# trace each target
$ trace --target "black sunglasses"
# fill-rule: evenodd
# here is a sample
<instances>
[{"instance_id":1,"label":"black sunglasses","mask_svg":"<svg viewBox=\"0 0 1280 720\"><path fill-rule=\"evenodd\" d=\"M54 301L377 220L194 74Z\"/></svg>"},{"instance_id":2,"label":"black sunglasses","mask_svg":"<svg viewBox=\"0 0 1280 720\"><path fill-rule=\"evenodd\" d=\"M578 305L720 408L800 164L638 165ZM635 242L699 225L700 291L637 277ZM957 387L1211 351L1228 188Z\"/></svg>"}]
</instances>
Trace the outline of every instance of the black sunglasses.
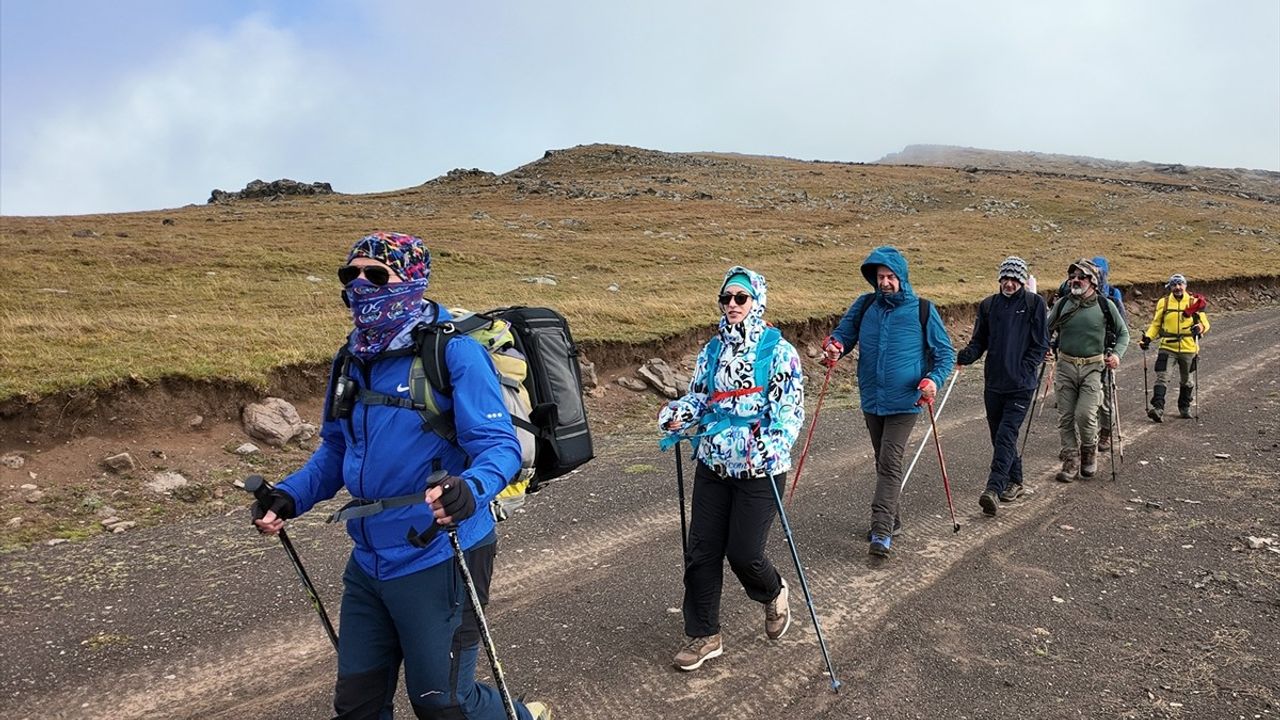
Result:
<instances>
[{"instance_id":1,"label":"black sunglasses","mask_svg":"<svg viewBox=\"0 0 1280 720\"><path fill-rule=\"evenodd\" d=\"M337 275L342 285L347 286L363 274L366 279L375 286L383 286L387 284L390 278L390 273L387 268L375 265L358 266L353 264L338 268Z\"/></svg>"},{"instance_id":2,"label":"black sunglasses","mask_svg":"<svg viewBox=\"0 0 1280 720\"><path fill-rule=\"evenodd\" d=\"M1072 273L1068 275L1068 279L1073 280L1085 280L1089 279L1089 276L1085 274L1076 273Z\"/></svg>"},{"instance_id":3,"label":"black sunglasses","mask_svg":"<svg viewBox=\"0 0 1280 720\"><path fill-rule=\"evenodd\" d=\"M738 293L724 293L719 296L719 303L724 306L730 305L731 301L740 306L745 305L751 297L750 295L744 292Z\"/></svg>"}]
</instances>

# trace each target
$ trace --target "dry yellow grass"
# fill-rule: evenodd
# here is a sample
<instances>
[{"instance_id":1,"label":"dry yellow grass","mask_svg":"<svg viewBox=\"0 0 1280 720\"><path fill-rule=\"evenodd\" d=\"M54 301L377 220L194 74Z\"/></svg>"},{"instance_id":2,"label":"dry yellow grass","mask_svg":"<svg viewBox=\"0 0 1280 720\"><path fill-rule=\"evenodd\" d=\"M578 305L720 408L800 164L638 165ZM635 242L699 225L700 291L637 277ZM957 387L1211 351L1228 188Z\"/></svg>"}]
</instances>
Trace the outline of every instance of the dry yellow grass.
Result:
<instances>
[{"instance_id":1,"label":"dry yellow grass","mask_svg":"<svg viewBox=\"0 0 1280 720\"><path fill-rule=\"evenodd\" d=\"M501 178L464 176L395 192L194 206L159 212L48 218L0 217L0 399L111 385L125 378L222 378L259 384L280 365L322 362L340 342L349 324L334 272L352 241L375 228L411 232L425 237L434 255L430 296L452 305L540 304L558 308L570 318L578 339L632 342L658 339L710 322L721 273L733 262L749 265L769 277L771 319L783 321L831 316L866 287L857 270L870 247L896 244L908 257L916 290L941 303L976 299L992 291L994 267L1009 253L1025 256L1044 283L1057 283L1072 257L1108 254L1116 283L1156 281L1177 270L1197 281L1277 272L1280 205L1204 191L1155 192L1146 187L1007 173L967 173L945 168L846 165L724 155L673 155L608 145L563 150ZM554 275L556 286L529 284L522 277Z\"/></svg>"}]
</instances>

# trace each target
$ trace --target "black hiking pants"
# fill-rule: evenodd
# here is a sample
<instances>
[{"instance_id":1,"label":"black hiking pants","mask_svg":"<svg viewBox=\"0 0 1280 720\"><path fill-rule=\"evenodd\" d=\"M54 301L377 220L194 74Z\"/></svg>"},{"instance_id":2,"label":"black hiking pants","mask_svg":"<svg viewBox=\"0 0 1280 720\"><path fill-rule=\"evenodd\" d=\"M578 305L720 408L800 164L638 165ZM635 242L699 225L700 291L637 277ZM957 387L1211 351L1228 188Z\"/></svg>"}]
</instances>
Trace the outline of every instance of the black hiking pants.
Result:
<instances>
[{"instance_id":1,"label":"black hiking pants","mask_svg":"<svg viewBox=\"0 0 1280 720\"><path fill-rule=\"evenodd\" d=\"M988 390L983 393L988 425L993 447L993 455L986 487L998 494L1004 492L1009 483L1022 484L1023 479L1021 458L1018 454L1017 446L1022 424L1027 413L1034 391L1003 393Z\"/></svg>"},{"instance_id":2,"label":"black hiking pants","mask_svg":"<svg viewBox=\"0 0 1280 720\"><path fill-rule=\"evenodd\" d=\"M723 582L723 565L726 558L750 599L764 604L776 598L781 589L781 576L764 553L769 530L776 514L776 501L772 481L780 494L785 484L785 473L768 477L750 478L722 477L702 462L697 462L692 495L692 513L685 564L683 612L686 635L694 638L720 633L719 613Z\"/></svg>"},{"instance_id":3,"label":"black hiking pants","mask_svg":"<svg viewBox=\"0 0 1280 720\"><path fill-rule=\"evenodd\" d=\"M890 536L898 513L904 467L903 460L909 438L918 416L914 413L887 415L875 415L864 412L864 418L875 453L876 467L876 485L872 504L871 529L873 533Z\"/></svg>"}]
</instances>

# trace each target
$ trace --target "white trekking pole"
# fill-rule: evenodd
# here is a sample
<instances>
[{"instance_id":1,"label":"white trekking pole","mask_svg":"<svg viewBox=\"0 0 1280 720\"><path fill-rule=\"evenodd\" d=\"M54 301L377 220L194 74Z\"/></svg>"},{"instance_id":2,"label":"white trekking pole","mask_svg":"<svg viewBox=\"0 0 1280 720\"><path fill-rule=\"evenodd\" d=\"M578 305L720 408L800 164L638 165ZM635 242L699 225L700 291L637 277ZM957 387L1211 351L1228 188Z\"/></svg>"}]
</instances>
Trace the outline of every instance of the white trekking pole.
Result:
<instances>
[{"instance_id":1,"label":"white trekking pole","mask_svg":"<svg viewBox=\"0 0 1280 720\"><path fill-rule=\"evenodd\" d=\"M928 443L933 432L932 423L930 427L926 432L914 457L903 478L900 488L900 492L904 489L922 453L924 448ZM946 391L936 411L936 416L940 416L942 413L954 387L960 373L960 367L957 366Z\"/></svg>"}]
</instances>

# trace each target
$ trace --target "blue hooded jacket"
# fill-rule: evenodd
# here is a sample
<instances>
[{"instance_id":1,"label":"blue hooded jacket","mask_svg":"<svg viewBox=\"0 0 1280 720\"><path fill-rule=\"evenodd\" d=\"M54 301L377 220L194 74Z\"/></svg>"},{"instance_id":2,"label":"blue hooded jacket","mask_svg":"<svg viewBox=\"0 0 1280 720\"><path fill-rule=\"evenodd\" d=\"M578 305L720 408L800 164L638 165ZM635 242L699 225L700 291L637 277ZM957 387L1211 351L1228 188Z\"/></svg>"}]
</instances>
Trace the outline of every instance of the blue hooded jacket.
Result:
<instances>
[{"instance_id":1,"label":"blue hooded jacket","mask_svg":"<svg viewBox=\"0 0 1280 720\"><path fill-rule=\"evenodd\" d=\"M304 466L277 485L293 498L299 515L345 487L353 497L372 501L423 492L437 460L442 469L469 482L476 502L477 513L459 524L458 536L465 549L481 544L494 532L494 519L487 506L521 468L520 446L502 396L497 373L487 351L473 339L461 335L447 344L444 358L453 386L451 399L436 393L435 399L442 413L453 409L457 435L456 445L423 428L418 412L393 406L356 403L348 419L328 420L330 398L326 398L325 419L320 431L321 443ZM425 502L388 509L371 516L347 520L347 530L354 542L353 557L363 571L379 580L388 580L429 568L453 557L447 534L439 532L426 548L416 548L407 541L408 529L427 530L434 521L432 510ZM407 399L412 353L378 355L365 364L353 359L348 373L358 387ZM436 322L451 319L447 311L435 304ZM391 347L403 346L406 330Z\"/></svg>"},{"instance_id":2,"label":"blue hooded jacket","mask_svg":"<svg viewBox=\"0 0 1280 720\"><path fill-rule=\"evenodd\" d=\"M855 300L832 334L850 352L856 342L860 347L857 372L863 412L875 415L920 413L918 383L927 376L940 390L953 368L956 354L935 306L930 308L927 326L927 338L922 338L918 299L909 281L907 261L895 247L882 246L873 249L861 267L861 272L874 291ZM887 266L899 278L900 291L884 295L876 287L877 266ZM866 302L871 304L863 316L863 306Z\"/></svg>"}]
</instances>

